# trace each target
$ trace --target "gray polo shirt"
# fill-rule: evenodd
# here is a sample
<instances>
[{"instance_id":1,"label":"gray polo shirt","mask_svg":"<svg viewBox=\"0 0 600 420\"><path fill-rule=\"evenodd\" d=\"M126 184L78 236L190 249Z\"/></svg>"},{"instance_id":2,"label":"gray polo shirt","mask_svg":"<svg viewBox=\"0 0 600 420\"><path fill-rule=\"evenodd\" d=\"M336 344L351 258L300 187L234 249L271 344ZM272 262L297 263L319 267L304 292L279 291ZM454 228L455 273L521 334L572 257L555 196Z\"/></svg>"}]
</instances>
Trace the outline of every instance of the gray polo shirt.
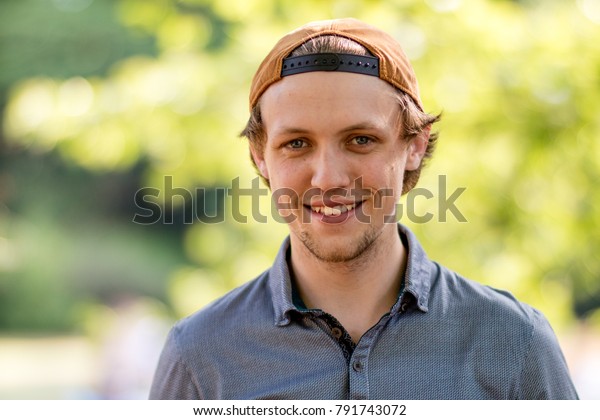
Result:
<instances>
[{"instance_id":1,"label":"gray polo shirt","mask_svg":"<svg viewBox=\"0 0 600 420\"><path fill-rule=\"evenodd\" d=\"M412 399L574 399L578 396L571 381L565 361L551 327L540 312L518 301L509 293L493 289L468 280L428 259L415 237L406 227L399 225L399 233L408 250L408 261L403 290L394 306L354 345L341 325L330 315L319 310L307 310L294 294L286 257L290 239L285 240L272 267L257 278L236 289L174 326L165 344L150 393L152 399Z\"/></svg>"}]
</instances>

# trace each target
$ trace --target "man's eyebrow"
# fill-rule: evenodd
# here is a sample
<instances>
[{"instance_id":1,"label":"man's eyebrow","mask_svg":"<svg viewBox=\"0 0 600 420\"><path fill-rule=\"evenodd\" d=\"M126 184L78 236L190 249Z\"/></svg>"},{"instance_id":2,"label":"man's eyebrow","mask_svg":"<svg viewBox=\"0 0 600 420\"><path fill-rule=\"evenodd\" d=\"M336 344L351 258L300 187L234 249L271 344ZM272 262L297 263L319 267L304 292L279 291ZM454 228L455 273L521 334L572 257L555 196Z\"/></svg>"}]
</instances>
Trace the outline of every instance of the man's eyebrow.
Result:
<instances>
[{"instance_id":1,"label":"man's eyebrow","mask_svg":"<svg viewBox=\"0 0 600 420\"><path fill-rule=\"evenodd\" d=\"M349 132L363 130L378 130L382 128L375 124L368 122L361 122L344 128L338 131L338 134L343 134ZM276 135L289 134L307 134L313 131L305 128L291 126L287 127L284 126L276 130Z\"/></svg>"},{"instance_id":2,"label":"man's eyebrow","mask_svg":"<svg viewBox=\"0 0 600 420\"><path fill-rule=\"evenodd\" d=\"M353 125L346 127L338 132L341 133L339 134L353 131L366 130L377 130L381 129L381 127L375 124L368 122L363 122L361 123L353 124Z\"/></svg>"},{"instance_id":3,"label":"man's eyebrow","mask_svg":"<svg viewBox=\"0 0 600 420\"><path fill-rule=\"evenodd\" d=\"M303 134L310 133L310 130L298 127L292 127L294 126L286 127L285 126L278 129L277 128L276 134L280 135L283 134Z\"/></svg>"}]
</instances>

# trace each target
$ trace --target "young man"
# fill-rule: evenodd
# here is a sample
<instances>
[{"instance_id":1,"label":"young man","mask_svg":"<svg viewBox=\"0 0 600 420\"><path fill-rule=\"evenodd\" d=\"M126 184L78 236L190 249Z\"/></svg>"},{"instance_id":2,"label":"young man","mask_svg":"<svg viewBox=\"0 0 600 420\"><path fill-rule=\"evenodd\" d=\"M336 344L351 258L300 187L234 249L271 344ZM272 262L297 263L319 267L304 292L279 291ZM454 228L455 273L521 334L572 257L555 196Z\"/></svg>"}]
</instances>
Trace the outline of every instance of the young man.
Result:
<instances>
[{"instance_id":1,"label":"young man","mask_svg":"<svg viewBox=\"0 0 600 420\"><path fill-rule=\"evenodd\" d=\"M428 259L413 233L395 222L395 206L401 195L415 186L423 163L431 154L437 136L430 134L431 124L439 119L423 112L414 71L398 43L384 32L351 18L311 23L283 37L264 60L253 79L250 97L251 117L243 134L249 138L253 162L271 190L290 231L271 269L179 323L171 331L159 363L150 397L165 399L549 399L578 398L554 334L542 314L505 293L472 282Z\"/></svg>"}]
</instances>

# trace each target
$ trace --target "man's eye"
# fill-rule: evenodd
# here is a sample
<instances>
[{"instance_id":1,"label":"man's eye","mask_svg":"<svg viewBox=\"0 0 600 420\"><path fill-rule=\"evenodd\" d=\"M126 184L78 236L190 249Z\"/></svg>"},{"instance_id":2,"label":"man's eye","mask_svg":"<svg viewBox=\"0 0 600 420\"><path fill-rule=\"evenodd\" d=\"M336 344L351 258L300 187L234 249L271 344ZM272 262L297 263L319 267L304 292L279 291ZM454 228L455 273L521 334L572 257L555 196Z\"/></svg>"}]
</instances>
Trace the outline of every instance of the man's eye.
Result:
<instances>
[{"instance_id":1,"label":"man's eye","mask_svg":"<svg viewBox=\"0 0 600 420\"><path fill-rule=\"evenodd\" d=\"M293 140L288 143L287 144L288 147L294 149L298 149L303 147L307 144L306 143L304 140L298 139L294 139L296 140Z\"/></svg>"},{"instance_id":2,"label":"man's eye","mask_svg":"<svg viewBox=\"0 0 600 420\"><path fill-rule=\"evenodd\" d=\"M357 136L352 139L351 142L358 145L367 145L372 142L372 139L370 137L364 136Z\"/></svg>"}]
</instances>

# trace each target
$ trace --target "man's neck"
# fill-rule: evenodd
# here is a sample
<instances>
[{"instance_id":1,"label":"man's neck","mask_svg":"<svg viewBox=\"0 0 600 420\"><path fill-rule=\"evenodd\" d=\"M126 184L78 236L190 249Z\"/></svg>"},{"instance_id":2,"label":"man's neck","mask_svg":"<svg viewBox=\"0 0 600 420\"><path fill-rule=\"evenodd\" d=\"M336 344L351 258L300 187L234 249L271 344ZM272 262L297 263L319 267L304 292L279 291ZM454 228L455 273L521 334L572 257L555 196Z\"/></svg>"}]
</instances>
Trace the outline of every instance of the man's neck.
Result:
<instances>
[{"instance_id":1,"label":"man's neck","mask_svg":"<svg viewBox=\"0 0 600 420\"><path fill-rule=\"evenodd\" d=\"M386 314L397 300L405 270L407 261L407 253L398 233L396 226L383 233L358 259L348 262L332 263L319 260L298 240L292 236L291 270L299 294L307 308L321 309L334 316L348 331L355 342L384 315Z\"/></svg>"}]
</instances>

